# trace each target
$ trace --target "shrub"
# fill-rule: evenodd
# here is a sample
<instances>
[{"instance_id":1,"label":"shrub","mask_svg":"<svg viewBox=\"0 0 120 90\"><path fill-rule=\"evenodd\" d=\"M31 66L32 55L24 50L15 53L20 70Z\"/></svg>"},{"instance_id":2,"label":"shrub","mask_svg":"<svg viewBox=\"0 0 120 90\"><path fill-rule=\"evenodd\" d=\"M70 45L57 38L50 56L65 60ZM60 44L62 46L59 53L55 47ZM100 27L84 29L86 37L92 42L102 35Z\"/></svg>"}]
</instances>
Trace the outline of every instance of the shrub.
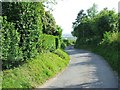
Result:
<instances>
[{"instance_id":1,"label":"shrub","mask_svg":"<svg viewBox=\"0 0 120 90\"><path fill-rule=\"evenodd\" d=\"M13 22L15 27L15 31L16 30L18 31L20 36L19 45L22 50L24 60L25 60L35 57L37 54L36 45L38 41L39 37L39 36L42 32L42 19L41 21L43 14L44 16L44 7L42 3L40 2L2 2L2 16L7 16L7 19L5 19L9 22Z\"/></svg>"},{"instance_id":2,"label":"shrub","mask_svg":"<svg viewBox=\"0 0 120 90\"><path fill-rule=\"evenodd\" d=\"M58 37L60 35L56 36L42 34L42 28L44 23L43 23L42 19L44 15L44 11L45 12L43 4L40 2L2 2L2 17L0 17L0 21L2 24L2 30L0 31L2 34L1 45L2 49L2 53L0 53L2 56L1 60L3 60L3 69L11 68L22 64L28 60L35 57L40 53L43 51L53 51L60 47L60 41ZM7 18L3 18L3 19L1 18L5 16L6 17L7 15Z\"/></svg>"},{"instance_id":3,"label":"shrub","mask_svg":"<svg viewBox=\"0 0 120 90\"><path fill-rule=\"evenodd\" d=\"M99 54L102 54L102 57L103 55L110 64L114 70L116 70L120 75L119 71L120 73L120 67L119 69L120 63L119 59L120 49L119 47L120 43L120 32L116 32L115 31L111 32L106 32L104 35L103 41L99 44L102 44L100 45L101 49L102 52L103 50L103 54L101 53Z\"/></svg>"},{"instance_id":4,"label":"shrub","mask_svg":"<svg viewBox=\"0 0 120 90\"><path fill-rule=\"evenodd\" d=\"M61 48L64 49L68 46L63 42L61 44Z\"/></svg>"},{"instance_id":5,"label":"shrub","mask_svg":"<svg viewBox=\"0 0 120 90\"><path fill-rule=\"evenodd\" d=\"M42 50L52 51L57 50L55 49L59 48L59 41L57 40L59 40L57 36L49 35L43 34L40 36L39 45L38 43L38 48L39 52L44 51Z\"/></svg>"},{"instance_id":6,"label":"shrub","mask_svg":"<svg viewBox=\"0 0 120 90\"><path fill-rule=\"evenodd\" d=\"M32 32L28 34L27 33L28 37L21 37L24 38L24 42L23 40L22 45L23 43L22 48L20 44L21 42L20 40L21 36L18 30L15 30L14 25L13 23L9 22L6 21L7 18L5 17L0 17L0 20L2 24L2 30L0 31L2 35L1 42L2 51L1 51L0 55L2 56L1 60L3 60L3 69L10 68L17 66L18 66L27 60L32 58L36 56L43 51L53 51L60 47L59 46L60 42L58 37L56 36L42 34L41 33L39 37L40 38L36 37L35 33L38 33L35 31L30 31ZM38 42L37 43L36 38L38 38Z\"/></svg>"},{"instance_id":7,"label":"shrub","mask_svg":"<svg viewBox=\"0 0 120 90\"><path fill-rule=\"evenodd\" d=\"M120 38L120 34L117 30L116 32L114 31L112 32L105 32L104 35L103 39L101 43L111 44L112 43L117 42L115 43L120 42L119 36Z\"/></svg>"},{"instance_id":8,"label":"shrub","mask_svg":"<svg viewBox=\"0 0 120 90\"><path fill-rule=\"evenodd\" d=\"M19 33L17 31L16 29L15 31L14 24L6 21L6 17L0 17L2 22L2 27L1 31L0 31L2 36L1 41L1 49L2 47L1 52L2 52L0 56L2 56L1 59L1 61L2 59L4 64L3 65L4 69L5 67L8 68L12 66L14 64L16 63L14 62L20 62L18 61L22 60L22 52L20 47L19 49L19 44L20 38Z\"/></svg>"},{"instance_id":9,"label":"shrub","mask_svg":"<svg viewBox=\"0 0 120 90\"><path fill-rule=\"evenodd\" d=\"M75 40L63 39L62 38L61 48L64 49L68 46L70 45L74 45L75 44Z\"/></svg>"}]
</instances>

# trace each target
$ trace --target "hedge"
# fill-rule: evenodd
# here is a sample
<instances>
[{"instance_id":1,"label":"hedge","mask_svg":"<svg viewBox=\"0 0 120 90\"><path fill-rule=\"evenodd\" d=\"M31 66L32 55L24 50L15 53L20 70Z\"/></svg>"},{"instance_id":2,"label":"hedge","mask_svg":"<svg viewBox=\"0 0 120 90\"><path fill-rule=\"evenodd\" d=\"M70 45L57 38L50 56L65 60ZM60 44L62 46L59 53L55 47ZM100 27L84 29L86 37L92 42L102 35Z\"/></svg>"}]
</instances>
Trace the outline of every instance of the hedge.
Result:
<instances>
[{"instance_id":1,"label":"hedge","mask_svg":"<svg viewBox=\"0 0 120 90\"><path fill-rule=\"evenodd\" d=\"M13 23L6 21L6 17L0 17L0 21L2 24L2 28L0 32L2 36L1 41L0 47L2 47L0 55L2 57L0 58L3 62L3 69L13 68L14 67L18 66L22 64L28 60L30 60L32 58L36 57L36 56L44 51L53 51L60 47L59 43L60 44L59 38L56 36L49 35L43 34L39 34L39 36L36 36L36 32L37 33L35 30L31 31L28 35L28 37L24 37L22 48L20 45L21 41L20 40L20 34L18 30L15 30L15 26L14 23ZM35 37L39 38L37 40L36 42L35 39L36 41Z\"/></svg>"},{"instance_id":2,"label":"hedge","mask_svg":"<svg viewBox=\"0 0 120 90\"><path fill-rule=\"evenodd\" d=\"M1 58L0 59L1 60L3 61L3 69L7 69L15 67L20 65L24 63L28 60L30 60L40 54L41 52L46 51L53 51L58 48L59 48L59 39L57 36L47 35L43 34L43 24L44 24L42 20L43 17L45 12L44 7L44 5L40 2L2 2L2 16L0 16L0 22L2 25L1 31L0 31L2 39L1 37L1 40L0 47L2 47L2 49L0 53Z\"/></svg>"},{"instance_id":3,"label":"hedge","mask_svg":"<svg viewBox=\"0 0 120 90\"><path fill-rule=\"evenodd\" d=\"M22 54L22 56L24 60L26 60L34 57L38 54L37 51L36 46L38 42L40 34L42 34L42 27L43 25L42 21L42 17L44 14L44 7L42 3L40 2L2 2L2 16L6 16L7 17L6 20L7 22L11 22L14 23L14 27L15 31L19 33L19 43L18 43L20 48L21 48L23 56ZM7 29L12 30L9 28L9 27L5 29ZM4 22L3 23L4 25Z\"/></svg>"},{"instance_id":4,"label":"hedge","mask_svg":"<svg viewBox=\"0 0 120 90\"><path fill-rule=\"evenodd\" d=\"M1 32L0 30L1 36L1 44L0 42L1 51L0 55L2 60L4 64L3 63L3 68L8 68L12 66L15 62L18 62L23 60L23 54L21 48L19 46L20 39L19 37L19 33L15 30L14 25L15 24L6 21L5 16L4 18L0 17L0 21L2 25Z\"/></svg>"},{"instance_id":5,"label":"hedge","mask_svg":"<svg viewBox=\"0 0 120 90\"><path fill-rule=\"evenodd\" d=\"M44 50L47 51L50 50L48 51L53 51L60 47L60 42L58 37L56 36L44 34L42 34L41 36L40 34L39 47L38 49L40 53L41 52Z\"/></svg>"}]
</instances>

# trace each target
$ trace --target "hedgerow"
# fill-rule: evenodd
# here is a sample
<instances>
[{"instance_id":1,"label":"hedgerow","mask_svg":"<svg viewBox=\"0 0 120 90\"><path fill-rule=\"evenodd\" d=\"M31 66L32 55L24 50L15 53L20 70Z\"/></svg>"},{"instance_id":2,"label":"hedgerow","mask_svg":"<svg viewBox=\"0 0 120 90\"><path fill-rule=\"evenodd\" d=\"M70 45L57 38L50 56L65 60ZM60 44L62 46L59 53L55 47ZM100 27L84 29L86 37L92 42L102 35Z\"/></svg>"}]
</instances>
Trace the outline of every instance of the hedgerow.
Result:
<instances>
[{"instance_id":1,"label":"hedgerow","mask_svg":"<svg viewBox=\"0 0 120 90\"><path fill-rule=\"evenodd\" d=\"M36 42L32 42L26 41L30 39L26 38L23 40L28 42L28 45L24 45L25 47L22 47L19 45L20 41L20 35L18 31L14 29L14 24L6 21L6 17L0 17L1 19L2 25L1 36L2 34L1 44L1 48L2 46L1 53L2 51L1 56L2 56L1 59L3 62L3 69L5 68L9 68L17 66L26 61L29 57L30 60L31 57L35 57L35 55L37 55L43 51L53 51L57 49L58 47L59 49L59 38L57 36L42 34L40 34L39 39L39 41L35 43ZM23 49L26 48L27 48L26 51L23 52ZM32 48L33 46L34 44L34 49ZM25 56L27 59L24 59Z\"/></svg>"},{"instance_id":2,"label":"hedgerow","mask_svg":"<svg viewBox=\"0 0 120 90\"><path fill-rule=\"evenodd\" d=\"M40 40L39 41L38 48L39 52L46 51L53 51L59 48L59 46L60 42L58 37L56 36L44 34L40 35Z\"/></svg>"},{"instance_id":3,"label":"hedgerow","mask_svg":"<svg viewBox=\"0 0 120 90\"><path fill-rule=\"evenodd\" d=\"M2 15L0 18L1 18L2 30L0 31L2 36L1 43L2 41L1 45L2 49L0 55L2 56L1 60L3 61L3 69L6 69L15 67L20 65L24 63L28 60L35 57L40 53L43 51L53 51L58 48L59 48L60 44L59 46L60 36L58 35L62 33L58 33L54 35L56 36L51 35L47 35L43 34L44 28L42 27L46 25L43 24L47 24L43 21L44 19L42 18L46 18L45 15L46 10L45 12L44 6L42 2L2 2ZM58 31L62 31L60 30L62 29L58 30ZM57 27L56 30L57 31Z\"/></svg>"},{"instance_id":4,"label":"hedgerow","mask_svg":"<svg viewBox=\"0 0 120 90\"><path fill-rule=\"evenodd\" d=\"M0 25L1 23L0 30L0 37L1 37L0 41L1 41L0 46L1 50L0 53L0 58L3 62L2 67L3 71L2 82L2 88L33 88L40 84L42 84L46 80L53 76L60 71L68 64L69 60L69 56L65 53L64 52L59 50L59 52L55 50L60 48L62 31L61 27L57 26L54 17L44 9L44 6L42 2L2 2L2 16L0 16ZM48 16L44 14L47 12Z\"/></svg>"},{"instance_id":5,"label":"hedgerow","mask_svg":"<svg viewBox=\"0 0 120 90\"><path fill-rule=\"evenodd\" d=\"M6 17L2 18L1 16L2 25L1 34L1 49L2 47L1 52L1 60L2 60L4 64L3 63L3 68L6 68L4 67L8 68L10 67L16 62L22 61L23 59L22 54L23 56L22 50L19 46L20 38L19 38L20 36L18 32L17 31L16 29L15 31L14 24L6 21Z\"/></svg>"}]
</instances>

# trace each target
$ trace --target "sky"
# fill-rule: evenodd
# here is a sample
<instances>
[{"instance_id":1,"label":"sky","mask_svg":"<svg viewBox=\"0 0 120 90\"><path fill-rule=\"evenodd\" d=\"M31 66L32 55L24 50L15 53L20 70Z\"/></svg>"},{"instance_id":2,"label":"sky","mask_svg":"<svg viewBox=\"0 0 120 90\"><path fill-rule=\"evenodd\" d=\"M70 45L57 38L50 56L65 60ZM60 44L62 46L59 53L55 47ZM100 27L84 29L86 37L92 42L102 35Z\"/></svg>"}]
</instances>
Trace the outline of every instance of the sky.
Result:
<instances>
[{"instance_id":1,"label":"sky","mask_svg":"<svg viewBox=\"0 0 120 90\"><path fill-rule=\"evenodd\" d=\"M120 0L59 0L58 4L53 7L53 11L52 13L55 19L57 24L61 26L63 30L63 34L70 34L73 29L72 28L72 22L74 22L76 18L78 13L81 9L86 10L91 7L92 7L93 3L97 4L98 11L99 11L106 7L111 10L112 9L114 8L116 11L117 13L118 11L118 3Z\"/></svg>"}]
</instances>

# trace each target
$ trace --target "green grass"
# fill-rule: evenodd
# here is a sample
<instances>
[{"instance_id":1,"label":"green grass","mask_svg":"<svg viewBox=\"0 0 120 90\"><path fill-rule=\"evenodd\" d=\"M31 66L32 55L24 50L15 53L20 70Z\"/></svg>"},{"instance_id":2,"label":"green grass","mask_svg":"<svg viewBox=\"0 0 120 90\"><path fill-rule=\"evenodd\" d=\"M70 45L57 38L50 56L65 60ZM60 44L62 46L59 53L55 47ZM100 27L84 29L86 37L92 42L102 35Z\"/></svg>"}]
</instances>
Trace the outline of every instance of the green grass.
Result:
<instances>
[{"instance_id":1,"label":"green grass","mask_svg":"<svg viewBox=\"0 0 120 90\"><path fill-rule=\"evenodd\" d=\"M54 76L64 68L66 67L70 59L69 58L69 57L66 53L59 49L60 50L56 50L55 53L50 53L52 52L41 54L35 58L31 60L30 60L26 63L23 65L13 69L8 70L4 70L3 73L2 89L3 88L34 88L42 84L47 80L50 78L52 78Z\"/></svg>"}]
</instances>

